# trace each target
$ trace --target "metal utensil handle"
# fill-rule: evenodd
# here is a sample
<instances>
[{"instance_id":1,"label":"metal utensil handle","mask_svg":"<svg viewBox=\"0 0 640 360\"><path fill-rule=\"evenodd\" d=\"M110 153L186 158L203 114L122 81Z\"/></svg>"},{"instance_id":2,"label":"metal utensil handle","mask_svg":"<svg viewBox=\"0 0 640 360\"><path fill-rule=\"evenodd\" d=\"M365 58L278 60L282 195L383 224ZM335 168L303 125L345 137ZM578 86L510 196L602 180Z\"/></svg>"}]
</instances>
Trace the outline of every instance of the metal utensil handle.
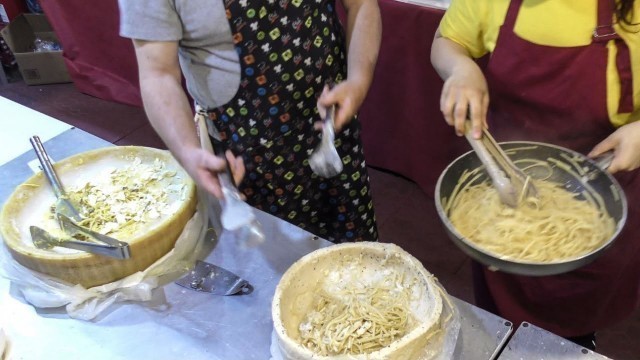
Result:
<instances>
[{"instance_id":1,"label":"metal utensil handle","mask_svg":"<svg viewBox=\"0 0 640 360\"><path fill-rule=\"evenodd\" d=\"M130 257L129 247L116 247L107 245L71 240L63 241L56 246L59 246L79 250L110 257L124 260L125 259L129 259Z\"/></svg>"},{"instance_id":2,"label":"metal utensil handle","mask_svg":"<svg viewBox=\"0 0 640 360\"><path fill-rule=\"evenodd\" d=\"M226 164L225 172L218 173L218 178L220 182L221 187L226 190L227 194L237 199L241 199L241 196L235 183L232 171L228 160L225 153L226 149L223 143L219 141L213 141L213 151L216 156L223 158Z\"/></svg>"},{"instance_id":3,"label":"metal utensil handle","mask_svg":"<svg viewBox=\"0 0 640 360\"><path fill-rule=\"evenodd\" d=\"M39 137L37 136L33 136L29 139L42 167L45 175L49 181L55 194L56 198L66 198L66 194L56 173L53 167L50 159Z\"/></svg>"},{"instance_id":4,"label":"metal utensil handle","mask_svg":"<svg viewBox=\"0 0 640 360\"><path fill-rule=\"evenodd\" d=\"M535 185L529 180L529 176L519 167L515 164L489 132L485 127L483 130L483 138L493 147L494 155L498 154L498 158L511 180L520 191L526 196L538 197L538 191Z\"/></svg>"},{"instance_id":5,"label":"metal utensil handle","mask_svg":"<svg viewBox=\"0 0 640 360\"><path fill-rule=\"evenodd\" d=\"M211 152L215 155L223 158L226 163L226 170L222 173L218 173L218 178L223 189L223 193L229 194L237 199L241 199L241 196L238 190L226 156L224 146L221 141L211 141L205 121L204 115L198 113L195 118L196 128L202 148Z\"/></svg>"},{"instance_id":6,"label":"metal utensil handle","mask_svg":"<svg viewBox=\"0 0 640 360\"><path fill-rule=\"evenodd\" d=\"M599 168L603 170L607 170L613 161L615 154L613 150L609 150L609 151L603 153L593 158L592 159Z\"/></svg>"},{"instance_id":7,"label":"metal utensil handle","mask_svg":"<svg viewBox=\"0 0 640 360\"><path fill-rule=\"evenodd\" d=\"M335 139L335 105L331 105L326 111L323 127L323 139L321 140L332 143Z\"/></svg>"},{"instance_id":8,"label":"metal utensil handle","mask_svg":"<svg viewBox=\"0 0 640 360\"><path fill-rule=\"evenodd\" d=\"M114 247L127 247L130 245L128 243L120 241L116 239L89 229L80 225L76 223L71 219L63 214L57 214L58 218L61 222L65 230L71 232L78 233L88 237L92 238L96 241L104 243Z\"/></svg>"},{"instance_id":9,"label":"metal utensil handle","mask_svg":"<svg viewBox=\"0 0 640 360\"><path fill-rule=\"evenodd\" d=\"M495 184L502 189L508 189L504 191L510 191L511 184L505 173L501 170L501 166L496 161L496 159L482 141L473 138L470 134L467 139L485 167L490 177Z\"/></svg>"},{"instance_id":10,"label":"metal utensil handle","mask_svg":"<svg viewBox=\"0 0 640 360\"><path fill-rule=\"evenodd\" d=\"M496 184L498 186L502 188L510 188L511 184L504 171L502 163L499 163L500 157L495 155L495 148L491 144L484 140L485 136L480 139L475 139L472 134L469 122L465 124L466 126L465 137L483 164L485 164L486 169L490 177Z\"/></svg>"},{"instance_id":11,"label":"metal utensil handle","mask_svg":"<svg viewBox=\"0 0 640 360\"><path fill-rule=\"evenodd\" d=\"M487 130L488 129L483 128L483 134L482 138L485 144L489 145L490 150L505 172L512 177L516 177L520 181L524 182L526 179L526 175L520 171L518 167L511 161L510 157L506 154L493 137Z\"/></svg>"}]
</instances>

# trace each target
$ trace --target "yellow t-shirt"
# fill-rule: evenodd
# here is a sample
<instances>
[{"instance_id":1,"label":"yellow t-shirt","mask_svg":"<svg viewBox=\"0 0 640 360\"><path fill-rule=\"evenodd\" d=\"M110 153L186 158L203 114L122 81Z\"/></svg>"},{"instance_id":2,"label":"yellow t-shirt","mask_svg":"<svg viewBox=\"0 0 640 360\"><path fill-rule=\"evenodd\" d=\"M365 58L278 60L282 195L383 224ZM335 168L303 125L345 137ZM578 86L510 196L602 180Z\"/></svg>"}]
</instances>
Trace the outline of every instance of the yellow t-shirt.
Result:
<instances>
[{"instance_id":1,"label":"yellow t-shirt","mask_svg":"<svg viewBox=\"0 0 640 360\"><path fill-rule=\"evenodd\" d=\"M519 37L536 44L561 47L583 46L591 43L593 31L597 23L597 0L524 0L513 30ZM510 0L452 0L449 8L445 14L440 25L440 31L442 35L466 48L473 57L477 58L494 50L499 30L505 19ZM615 61L616 57L616 48L612 40L608 45L609 50L607 72L607 105L611 121L616 127L640 119L640 25L631 27L625 26L631 31L626 31L617 24L613 26L616 31L626 42L630 49L633 77L634 113L617 114L620 95L620 84ZM636 1L634 5L632 23L640 23L640 1Z\"/></svg>"}]
</instances>

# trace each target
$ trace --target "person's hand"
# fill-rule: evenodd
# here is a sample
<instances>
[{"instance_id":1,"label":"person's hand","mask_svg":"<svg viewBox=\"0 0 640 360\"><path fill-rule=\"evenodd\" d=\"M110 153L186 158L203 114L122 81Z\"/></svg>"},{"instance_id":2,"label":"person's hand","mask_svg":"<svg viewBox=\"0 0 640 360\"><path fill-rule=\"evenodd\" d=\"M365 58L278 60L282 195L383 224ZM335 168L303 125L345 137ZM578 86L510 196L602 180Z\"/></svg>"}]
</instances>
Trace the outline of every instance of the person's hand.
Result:
<instances>
[{"instance_id":1,"label":"person's hand","mask_svg":"<svg viewBox=\"0 0 640 360\"><path fill-rule=\"evenodd\" d=\"M614 157L611 164L607 169L611 174L620 171L629 171L634 170L640 167L640 120L635 122L622 126L601 142L594 147L588 155L590 157L595 157L610 150L614 150Z\"/></svg>"},{"instance_id":2,"label":"person's hand","mask_svg":"<svg viewBox=\"0 0 640 360\"><path fill-rule=\"evenodd\" d=\"M336 110L334 122L336 131L338 131L351 121L360 107L366 95L366 87L359 85L357 81L348 79L336 85L331 89L326 85L317 102L318 108L321 118L324 118L326 109L332 105L336 105ZM316 128L320 129L323 122L316 122Z\"/></svg>"},{"instance_id":3,"label":"person's hand","mask_svg":"<svg viewBox=\"0 0 640 360\"><path fill-rule=\"evenodd\" d=\"M472 130L473 137L477 139L481 137L483 127L487 127L487 122L486 118L488 109L489 97L487 82L482 72L475 62L470 59L457 66L458 67L452 71L452 75L445 81L441 95L440 103L440 107L446 121L450 125L455 127L456 134L461 137L465 132L465 121L469 116L471 120Z\"/></svg>"},{"instance_id":4,"label":"person's hand","mask_svg":"<svg viewBox=\"0 0 640 360\"><path fill-rule=\"evenodd\" d=\"M195 148L189 150L182 158L181 164L194 180L196 184L221 200L223 196L218 176L218 173L225 171L228 162L236 184L240 182L244 176L245 172L244 163L242 157L235 157L231 151L227 150L225 154L227 159L227 163L223 158L219 157L208 151L200 148Z\"/></svg>"}]
</instances>

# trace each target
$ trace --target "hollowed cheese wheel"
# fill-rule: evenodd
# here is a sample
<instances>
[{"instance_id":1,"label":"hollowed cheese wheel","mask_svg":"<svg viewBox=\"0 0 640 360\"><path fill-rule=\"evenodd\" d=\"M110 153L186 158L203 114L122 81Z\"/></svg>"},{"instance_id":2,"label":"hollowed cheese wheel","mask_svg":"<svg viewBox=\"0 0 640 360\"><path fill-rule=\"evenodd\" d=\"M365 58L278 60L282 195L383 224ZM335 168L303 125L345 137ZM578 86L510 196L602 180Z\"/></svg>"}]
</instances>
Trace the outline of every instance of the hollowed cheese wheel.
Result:
<instances>
[{"instance_id":1,"label":"hollowed cheese wheel","mask_svg":"<svg viewBox=\"0 0 640 360\"><path fill-rule=\"evenodd\" d=\"M400 359L415 360L424 358L426 348L429 344L430 334L440 329L440 317L443 311L443 299L434 278L417 259L396 245L389 243L359 242L334 245L311 252L294 263L284 274L276 288L272 304L272 316L276 342L283 359L288 360L299 360L314 359L319 360L342 359L365 360ZM411 284L408 288L412 294L407 310L415 322L406 334L389 345L378 350L366 353L325 356L309 349L300 343L302 325L309 313L316 310L316 294L323 293L340 298L342 290L352 288L372 288L397 275L401 275L404 285Z\"/></svg>"},{"instance_id":2,"label":"hollowed cheese wheel","mask_svg":"<svg viewBox=\"0 0 640 360\"><path fill-rule=\"evenodd\" d=\"M117 230L109 235L130 244L131 258L123 260L60 247L41 249L34 247L28 227L35 225L53 232L60 229L52 214L52 206L56 200L52 189L43 173L36 174L17 187L5 204L0 215L0 229L5 243L14 259L25 267L60 279L73 284L79 284L87 288L108 283L145 269L173 248L177 239L195 212L197 200L195 184L168 151L144 147L130 146L121 147L113 146L78 154L57 162L54 167L65 190L81 188L87 184L98 184L109 180L109 174L122 169L134 169L155 163L164 165L164 170L175 174L150 185L161 191L172 189L162 205L171 208L150 221L141 222L125 231Z\"/></svg>"}]
</instances>

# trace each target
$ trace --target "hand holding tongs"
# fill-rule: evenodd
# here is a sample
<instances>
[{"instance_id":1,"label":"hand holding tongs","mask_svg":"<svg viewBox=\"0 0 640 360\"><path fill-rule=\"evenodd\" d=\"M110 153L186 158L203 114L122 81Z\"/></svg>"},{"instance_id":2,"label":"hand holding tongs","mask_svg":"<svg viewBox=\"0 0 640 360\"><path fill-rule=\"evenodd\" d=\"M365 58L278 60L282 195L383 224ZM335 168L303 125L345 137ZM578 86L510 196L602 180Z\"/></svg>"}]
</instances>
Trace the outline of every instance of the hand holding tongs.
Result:
<instances>
[{"instance_id":1,"label":"hand holding tongs","mask_svg":"<svg viewBox=\"0 0 640 360\"><path fill-rule=\"evenodd\" d=\"M51 185L57 200L55 206L55 214L64 232L69 235L69 238L58 238L49 233L45 230L35 226L30 227L31 236L35 246L42 249L46 249L55 246L65 247L89 252L121 259L126 259L130 258L130 253L129 244L91 230L76 224L84 219L71 202L63 188L47 154L38 136L33 136L30 141L42 166L45 175ZM75 235L80 235L91 241L80 241L70 239Z\"/></svg>"},{"instance_id":2,"label":"hand holding tongs","mask_svg":"<svg viewBox=\"0 0 640 360\"><path fill-rule=\"evenodd\" d=\"M502 202L508 206L516 208L521 200L527 197L535 197L539 194L530 179L523 171L514 164L487 130L483 127L481 140L473 138L470 121L465 121L465 136L472 147L485 167L497 191Z\"/></svg>"},{"instance_id":3,"label":"hand holding tongs","mask_svg":"<svg viewBox=\"0 0 640 360\"><path fill-rule=\"evenodd\" d=\"M221 222L224 228L228 230L237 230L244 226L250 226L256 219L251 207L243 200L239 191L234 182L234 178L227 160L226 171L218 174L218 177L224 198L222 204ZM224 146L220 143L215 143L213 147L215 155L226 159Z\"/></svg>"},{"instance_id":4,"label":"hand holding tongs","mask_svg":"<svg viewBox=\"0 0 640 360\"><path fill-rule=\"evenodd\" d=\"M218 179L222 188L223 198L221 202L222 207L221 220L222 227L226 230L237 232L240 236L246 240L248 244L255 245L263 242L265 238L264 231L253 210L243 199L234 181L234 178L225 155L225 149L222 143L216 141L214 146L210 139L203 114L197 113L195 117L196 128L202 148L224 159L227 163L226 170L218 174Z\"/></svg>"}]
</instances>

